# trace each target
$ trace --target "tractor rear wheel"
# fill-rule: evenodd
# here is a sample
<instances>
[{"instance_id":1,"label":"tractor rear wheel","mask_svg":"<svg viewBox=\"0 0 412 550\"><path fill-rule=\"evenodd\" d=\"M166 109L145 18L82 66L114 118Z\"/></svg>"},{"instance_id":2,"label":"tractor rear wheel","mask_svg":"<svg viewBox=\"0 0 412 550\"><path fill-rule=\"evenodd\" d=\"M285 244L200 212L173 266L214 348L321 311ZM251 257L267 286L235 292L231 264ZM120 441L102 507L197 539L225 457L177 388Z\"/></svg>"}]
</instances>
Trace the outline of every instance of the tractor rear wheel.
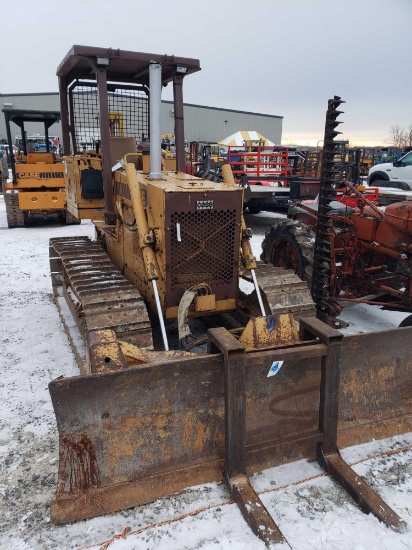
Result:
<instances>
[{"instance_id":1,"label":"tractor rear wheel","mask_svg":"<svg viewBox=\"0 0 412 550\"><path fill-rule=\"evenodd\" d=\"M270 263L276 266L284 267L286 269L292 269L301 279L311 283L313 264L313 255L315 239L315 235L311 226L302 223L294 220L279 220L266 232L265 237L262 243L262 253L260 257L265 263Z\"/></svg>"}]
</instances>

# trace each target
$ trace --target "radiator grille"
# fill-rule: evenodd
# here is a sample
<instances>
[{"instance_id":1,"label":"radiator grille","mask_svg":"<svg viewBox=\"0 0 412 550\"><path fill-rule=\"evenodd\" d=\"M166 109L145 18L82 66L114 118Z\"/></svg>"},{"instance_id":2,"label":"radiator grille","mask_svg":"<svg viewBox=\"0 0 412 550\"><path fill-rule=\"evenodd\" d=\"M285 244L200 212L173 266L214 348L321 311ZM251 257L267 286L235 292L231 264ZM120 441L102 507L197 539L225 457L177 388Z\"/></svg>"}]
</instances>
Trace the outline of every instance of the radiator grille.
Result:
<instances>
[{"instance_id":1,"label":"radiator grille","mask_svg":"<svg viewBox=\"0 0 412 550\"><path fill-rule=\"evenodd\" d=\"M220 285L228 285L232 283L237 271L233 269L236 264L234 255L238 256L238 251L236 246L237 218L236 208L231 210L219 210L187 212L176 212L171 215L171 242L170 281L172 290L187 289L196 284L202 282L209 283L214 289ZM181 241L178 240L177 224L180 224Z\"/></svg>"}]
</instances>

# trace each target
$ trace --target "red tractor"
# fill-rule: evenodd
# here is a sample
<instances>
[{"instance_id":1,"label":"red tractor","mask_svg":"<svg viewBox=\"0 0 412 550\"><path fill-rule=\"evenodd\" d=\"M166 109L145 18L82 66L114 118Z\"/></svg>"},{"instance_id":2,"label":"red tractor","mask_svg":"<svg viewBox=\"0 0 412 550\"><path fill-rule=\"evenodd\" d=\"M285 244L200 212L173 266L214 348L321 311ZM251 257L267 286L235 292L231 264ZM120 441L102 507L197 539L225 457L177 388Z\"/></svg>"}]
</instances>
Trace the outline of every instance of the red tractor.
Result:
<instances>
[{"instance_id":1,"label":"red tractor","mask_svg":"<svg viewBox=\"0 0 412 550\"><path fill-rule=\"evenodd\" d=\"M261 259L266 263L293 269L300 277L308 282L317 308L318 317L334 325L342 307L339 302L348 301L380 305L388 309L412 311L412 202L401 202L389 205L382 211L357 190L352 183L345 181L346 190L355 204L354 208L333 199L337 188L342 186L342 180L336 184L333 160L333 140L328 144L331 160L326 159L318 204L313 201L297 203L289 209L288 219L277 221L266 234L263 242ZM329 115L332 127L328 134L337 135L335 131L337 111ZM412 325L412 314L402 322L401 326ZM336 105L343 102L339 100L334 98Z\"/></svg>"}]
</instances>

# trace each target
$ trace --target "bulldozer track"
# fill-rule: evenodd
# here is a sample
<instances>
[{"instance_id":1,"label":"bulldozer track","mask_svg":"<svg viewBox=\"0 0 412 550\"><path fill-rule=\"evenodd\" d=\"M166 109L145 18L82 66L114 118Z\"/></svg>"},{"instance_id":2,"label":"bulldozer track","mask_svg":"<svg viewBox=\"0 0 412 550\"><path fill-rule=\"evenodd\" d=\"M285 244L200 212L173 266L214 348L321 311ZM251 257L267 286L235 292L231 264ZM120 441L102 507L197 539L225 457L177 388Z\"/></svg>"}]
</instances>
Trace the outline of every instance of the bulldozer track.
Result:
<instances>
[{"instance_id":1,"label":"bulldozer track","mask_svg":"<svg viewBox=\"0 0 412 550\"><path fill-rule=\"evenodd\" d=\"M66 225L77 225L81 224L81 220L72 215L67 209L65 212L65 221Z\"/></svg>"},{"instance_id":2,"label":"bulldozer track","mask_svg":"<svg viewBox=\"0 0 412 550\"><path fill-rule=\"evenodd\" d=\"M281 267L276 267L271 264L266 264L262 261L257 261L257 266L255 271L259 287L265 298L272 314L292 313L297 320L301 317L312 316L315 314L315 307L307 283L303 281L290 269L286 270ZM241 273L241 277L247 281L252 282L251 276L249 272L245 271Z\"/></svg>"},{"instance_id":3,"label":"bulldozer track","mask_svg":"<svg viewBox=\"0 0 412 550\"><path fill-rule=\"evenodd\" d=\"M96 329L113 329L121 339L141 347L152 347L152 341L151 326L144 301L137 289L117 268L103 249L100 243L96 241L91 241L88 237L50 238L50 264L54 296L56 300L64 296L84 340L89 332Z\"/></svg>"},{"instance_id":4,"label":"bulldozer track","mask_svg":"<svg viewBox=\"0 0 412 550\"><path fill-rule=\"evenodd\" d=\"M4 192L4 199L6 207L6 212L8 227L11 228L24 227L24 212L20 209L19 204L18 193L13 193Z\"/></svg>"}]
</instances>

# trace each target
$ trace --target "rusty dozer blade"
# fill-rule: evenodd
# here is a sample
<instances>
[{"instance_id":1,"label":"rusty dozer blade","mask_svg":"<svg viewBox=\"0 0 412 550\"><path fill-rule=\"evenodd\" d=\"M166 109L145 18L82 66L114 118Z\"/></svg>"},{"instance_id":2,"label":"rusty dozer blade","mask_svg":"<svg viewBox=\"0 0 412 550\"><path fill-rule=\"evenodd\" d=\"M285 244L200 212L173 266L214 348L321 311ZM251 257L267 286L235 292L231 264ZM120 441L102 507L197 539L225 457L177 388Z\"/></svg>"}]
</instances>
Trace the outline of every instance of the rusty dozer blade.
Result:
<instances>
[{"instance_id":1,"label":"rusty dozer blade","mask_svg":"<svg viewBox=\"0 0 412 550\"><path fill-rule=\"evenodd\" d=\"M252 528L266 543L285 540L273 519L255 504L261 502L246 477L262 469L303 458L320 460L329 472L354 496L361 506L395 529L402 530L403 522L353 471L340 457L338 445L347 446L406 432L412 429L411 381L412 377L412 327L342 337L340 333L313 318L301 319L301 338L298 343L273 349L245 352L242 345L223 329L209 330L210 351L222 351L197 357L185 356L174 358L164 363L154 363L131 367L119 360L112 363L110 370L52 381L49 386L59 431L59 468L56 498L51 505L52 520L56 523L75 521L150 502L193 485L225 479L230 491ZM271 366L278 360L283 360L282 370L286 376L267 376ZM117 352L121 358L121 345Z\"/></svg>"}]
</instances>

